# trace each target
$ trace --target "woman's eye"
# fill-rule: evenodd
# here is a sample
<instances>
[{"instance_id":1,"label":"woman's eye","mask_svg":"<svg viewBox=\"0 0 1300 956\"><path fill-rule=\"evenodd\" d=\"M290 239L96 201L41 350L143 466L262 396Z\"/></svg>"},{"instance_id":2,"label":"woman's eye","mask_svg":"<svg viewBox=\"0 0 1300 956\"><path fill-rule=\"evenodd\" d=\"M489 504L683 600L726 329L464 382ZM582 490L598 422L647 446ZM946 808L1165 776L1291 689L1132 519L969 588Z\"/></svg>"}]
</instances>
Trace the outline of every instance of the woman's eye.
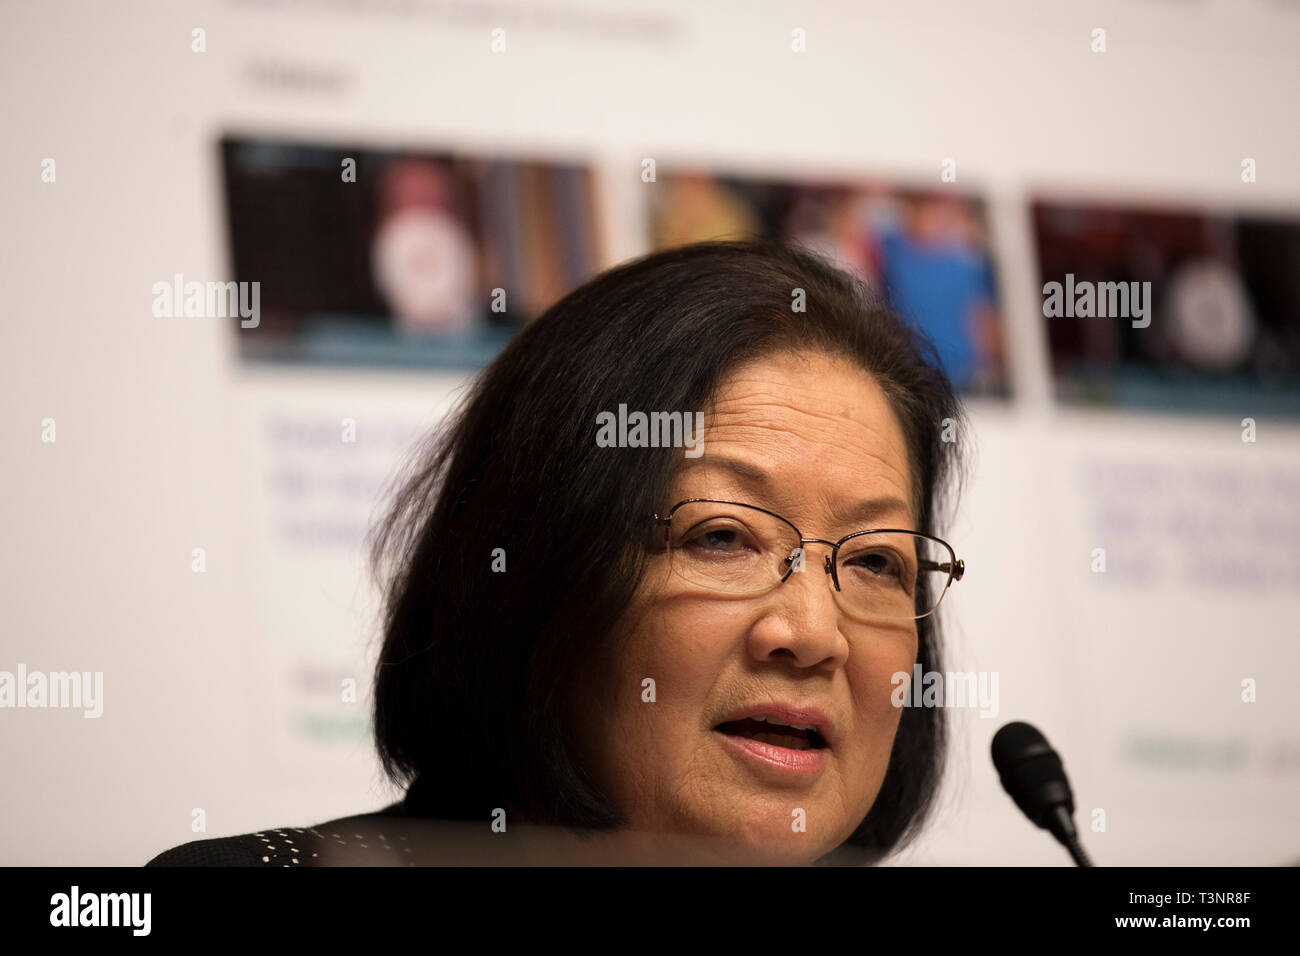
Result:
<instances>
[{"instance_id":1,"label":"woman's eye","mask_svg":"<svg viewBox=\"0 0 1300 956\"><path fill-rule=\"evenodd\" d=\"M900 577L901 563L892 552L873 551L855 555L847 563L852 566L861 568L873 574Z\"/></svg>"},{"instance_id":2,"label":"woman's eye","mask_svg":"<svg viewBox=\"0 0 1300 956\"><path fill-rule=\"evenodd\" d=\"M714 551L736 551L744 545L744 537L739 530L731 528L716 528L703 530L692 535L687 544Z\"/></svg>"}]
</instances>

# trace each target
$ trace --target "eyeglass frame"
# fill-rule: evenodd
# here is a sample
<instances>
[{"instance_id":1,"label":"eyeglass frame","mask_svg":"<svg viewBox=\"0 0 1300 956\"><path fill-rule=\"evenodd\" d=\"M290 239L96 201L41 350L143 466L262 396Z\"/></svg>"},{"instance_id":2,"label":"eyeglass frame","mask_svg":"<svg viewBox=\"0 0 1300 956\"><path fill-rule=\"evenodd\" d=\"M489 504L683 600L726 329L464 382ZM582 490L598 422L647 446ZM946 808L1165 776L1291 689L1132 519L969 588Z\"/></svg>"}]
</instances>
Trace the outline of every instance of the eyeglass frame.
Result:
<instances>
[{"instance_id":1,"label":"eyeglass frame","mask_svg":"<svg viewBox=\"0 0 1300 956\"><path fill-rule=\"evenodd\" d=\"M921 620L935 613L953 582L962 580L965 570L965 561L957 558L955 550L948 542L938 537L909 529L870 529L854 532L835 542L824 539L805 537L793 522L770 510L742 502L719 499L689 498L677 502L662 516L656 512L650 516L655 523L663 525L665 530L665 545L671 557L671 523L674 513L683 505L695 503L730 505L751 509L768 515L789 526L799 537L799 552L805 544L816 543L827 545L832 549L831 554L824 556L823 569L831 576L835 591L843 593L838 578L838 551L850 539L870 534L891 533L907 534L936 542L944 547L952 556L952 562L946 563L918 560L917 579L922 571L947 571L949 577L933 607L924 614L909 620ZM791 556L784 559L789 568L776 583L763 590L750 592L731 592L718 590L718 593L745 594L765 594L784 583L796 569ZM706 587L690 580L683 576L683 580L698 587Z\"/></svg>"}]
</instances>

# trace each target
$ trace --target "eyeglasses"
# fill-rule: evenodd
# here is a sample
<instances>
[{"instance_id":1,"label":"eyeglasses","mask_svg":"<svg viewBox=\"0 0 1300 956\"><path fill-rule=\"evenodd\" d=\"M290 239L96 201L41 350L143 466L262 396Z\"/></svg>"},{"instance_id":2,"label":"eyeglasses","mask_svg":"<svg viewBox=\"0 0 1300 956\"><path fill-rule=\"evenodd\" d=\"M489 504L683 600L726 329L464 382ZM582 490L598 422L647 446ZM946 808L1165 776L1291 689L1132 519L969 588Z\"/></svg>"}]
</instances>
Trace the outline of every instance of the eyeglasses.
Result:
<instances>
[{"instance_id":1,"label":"eyeglasses","mask_svg":"<svg viewBox=\"0 0 1300 956\"><path fill-rule=\"evenodd\" d=\"M948 543L938 538L910 530L876 529L855 532L835 542L804 536L792 523L770 511L752 505L711 499L684 499L663 515L652 515L654 521L665 528L663 541L673 572L690 583L711 590L733 594L758 594L771 590L805 567L805 545L822 543L833 550L823 558L823 566L843 611L858 620L917 620L934 613L952 581L961 579L966 568Z\"/></svg>"}]
</instances>

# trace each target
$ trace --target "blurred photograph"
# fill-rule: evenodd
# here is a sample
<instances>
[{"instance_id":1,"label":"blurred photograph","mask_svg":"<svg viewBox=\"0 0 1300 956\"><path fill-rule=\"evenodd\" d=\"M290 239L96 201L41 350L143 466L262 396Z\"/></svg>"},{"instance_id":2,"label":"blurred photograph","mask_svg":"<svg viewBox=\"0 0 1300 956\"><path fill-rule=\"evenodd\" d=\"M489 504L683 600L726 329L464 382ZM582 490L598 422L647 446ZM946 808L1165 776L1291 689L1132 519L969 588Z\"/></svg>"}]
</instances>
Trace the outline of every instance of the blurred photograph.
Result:
<instances>
[{"instance_id":1,"label":"blurred photograph","mask_svg":"<svg viewBox=\"0 0 1300 956\"><path fill-rule=\"evenodd\" d=\"M879 183L823 184L745 178L698 172L663 172L651 215L652 245L658 249L700 240L761 236L810 248L882 292L905 320L925 331L937 345L943 368L963 394L1007 396L1009 388L999 296L982 203L937 191L919 192Z\"/></svg>"},{"instance_id":2,"label":"blurred photograph","mask_svg":"<svg viewBox=\"0 0 1300 956\"><path fill-rule=\"evenodd\" d=\"M412 154L227 137L220 143L230 256L237 281L260 281L262 318L257 330L239 340L241 358L252 361L472 369L488 362L512 336L551 302L592 275L602 257L590 172L578 166L432 153Z\"/></svg>"},{"instance_id":3,"label":"blurred photograph","mask_svg":"<svg viewBox=\"0 0 1300 956\"><path fill-rule=\"evenodd\" d=\"M1145 286L1151 293L1139 321L1097 314L1043 314L1056 394L1063 401L1080 405L1233 414L1244 409L1273 416L1300 417L1300 216L1291 219L1178 210L1151 210L1042 202L1034 204L1033 217L1040 278L1045 287L1054 282L1085 289L1093 281ZM1078 299L1061 286L1066 299ZM1081 311L1062 307L1057 313Z\"/></svg>"}]
</instances>

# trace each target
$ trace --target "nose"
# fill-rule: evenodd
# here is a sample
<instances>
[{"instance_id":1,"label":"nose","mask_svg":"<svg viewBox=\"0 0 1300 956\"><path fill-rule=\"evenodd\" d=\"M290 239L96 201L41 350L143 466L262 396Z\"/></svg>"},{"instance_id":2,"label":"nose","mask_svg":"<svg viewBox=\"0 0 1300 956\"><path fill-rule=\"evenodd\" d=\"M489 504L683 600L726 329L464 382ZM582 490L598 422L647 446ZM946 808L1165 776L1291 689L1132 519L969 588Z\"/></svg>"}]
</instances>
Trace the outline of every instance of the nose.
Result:
<instances>
[{"instance_id":1,"label":"nose","mask_svg":"<svg viewBox=\"0 0 1300 956\"><path fill-rule=\"evenodd\" d=\"M829 580L831 568L828 557L822 564L827 576L791 570L784 582L766 595L758 605L759 611L749 630L747 641L751 657L758 662L785 660L803 669L814 668L830 672L845 665L850 645L840 629L841 614ZM802 555L808 569L816 568L806 555Z\"/></svg>"}]
</instances>

